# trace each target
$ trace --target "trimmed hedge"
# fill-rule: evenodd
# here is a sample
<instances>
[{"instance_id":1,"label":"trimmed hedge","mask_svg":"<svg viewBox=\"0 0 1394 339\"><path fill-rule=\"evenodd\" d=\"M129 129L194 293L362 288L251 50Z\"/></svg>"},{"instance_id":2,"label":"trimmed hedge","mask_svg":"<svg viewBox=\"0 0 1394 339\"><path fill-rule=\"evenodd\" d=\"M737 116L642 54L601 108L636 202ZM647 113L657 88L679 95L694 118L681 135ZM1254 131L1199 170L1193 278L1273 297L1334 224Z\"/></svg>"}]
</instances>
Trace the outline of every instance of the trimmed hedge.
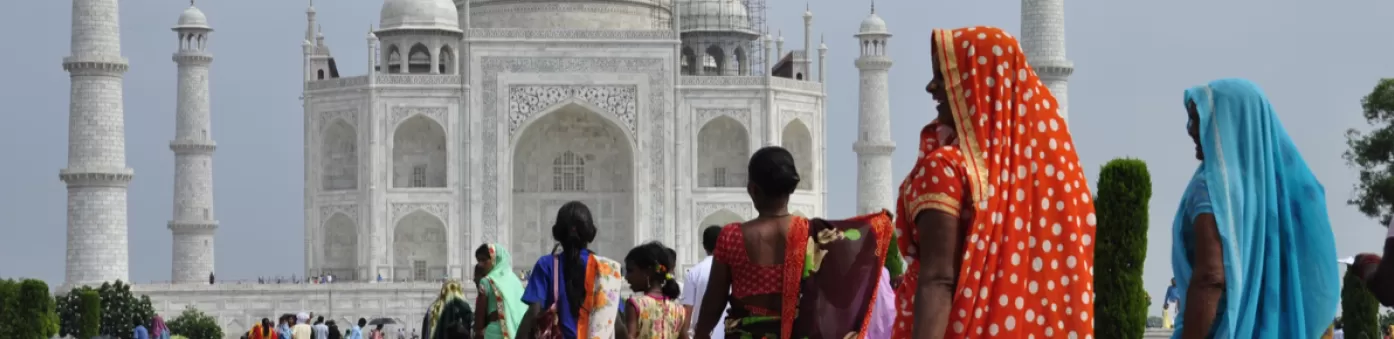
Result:
<instances>
[{"instance_id":1,"label":"trimmed hedge","mask_svg":"<svg viewBox=\"0 0 1394 339\"><path fill-rule=\"evenodd\" d=\"M1342 310L1340 320L1343 326L1344 333L1347 338L1384 338L1379 328L1379 303L1375 296L1367 289L1364 280L1354 274L1354 270L1346 269L1341 295L1341 304Z\"/></svg>"},{"instance_id":2,"label":"trimmed hedge","mask_svg":"<svg viewBox=\"0 0 1394 339\"><path fill-rule=\"evenodd\" d=\"M1095 206L1097 218L1095 258L1095 336L1099 338L1138 339L1144 336L1148 320L1147 308L1149 304L1148 295L1143 286L1143 266L1147 252L1148 205L1152 193L1150 178L1145 161L1123 158L1110 161L1100 170Z\"/></svg>"},{"instance_id":3,"label":"trimmed hedge","mask_svg":"<svg viewBox=\"0 0 1394 339\"><path fill-rule=\"evenodd\" d=\"M103 314L102 316L103 307L100 295L97 290L86 289L75 292L77 297L77 313L75 326L78 339L93 338L99 336L102 326Z\"/></svg>"},{"instance_id":4,"label":"trimmed hedge","mask_svg":"<svg viewBox=\"0 0 1394 339\"><path fill-rule=\"evenodd\" d=\"M0 281L0 329L0 339L44 339L53 337L57 332L57 317L52 299L49 295L48 287L45 282L34 279L27 279L20 281L5 279Z\"/></svg>"}]
</instances>

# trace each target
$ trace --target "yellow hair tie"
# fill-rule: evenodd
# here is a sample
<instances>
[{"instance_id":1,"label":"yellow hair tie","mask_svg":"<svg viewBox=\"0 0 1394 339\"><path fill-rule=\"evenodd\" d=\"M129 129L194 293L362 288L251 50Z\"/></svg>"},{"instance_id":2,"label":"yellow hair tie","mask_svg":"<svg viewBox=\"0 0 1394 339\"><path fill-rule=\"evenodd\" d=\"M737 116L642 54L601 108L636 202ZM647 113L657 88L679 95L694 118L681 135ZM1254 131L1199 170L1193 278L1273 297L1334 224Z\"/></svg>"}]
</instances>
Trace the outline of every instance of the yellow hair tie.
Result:
<instances>
[{"instance_id":1,"label":"yellow hair tie","mask_svg":"<svg viewBox=\"0 0 1394 339\"><path fill-rule=\"evenodd\" d=\"M674 278L673 274L669 273L670 274L666 274L666 279L669 280L675 280L675 276Z\"/></svg>"}]
</instances>

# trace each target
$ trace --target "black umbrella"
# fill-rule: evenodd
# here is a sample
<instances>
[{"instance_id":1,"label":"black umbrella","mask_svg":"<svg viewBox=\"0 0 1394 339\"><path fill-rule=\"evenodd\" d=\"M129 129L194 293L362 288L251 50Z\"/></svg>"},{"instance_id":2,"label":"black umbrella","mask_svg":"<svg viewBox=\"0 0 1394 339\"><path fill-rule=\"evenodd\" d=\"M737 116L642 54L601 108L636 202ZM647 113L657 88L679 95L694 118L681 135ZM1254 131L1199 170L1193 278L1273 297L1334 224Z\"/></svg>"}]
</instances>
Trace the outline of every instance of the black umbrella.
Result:
<instances>
[{"instance_id":1,"label":"black umbrella","mask_svg":"<svg viewBox=\"0 0 1394 339\"><path fill-rule=\"evenodd\" d=\"M372 320L367 324L372 325L393 325L398 323L394 319L388 318L377 318Z\"/></svg>"}]
</instances>

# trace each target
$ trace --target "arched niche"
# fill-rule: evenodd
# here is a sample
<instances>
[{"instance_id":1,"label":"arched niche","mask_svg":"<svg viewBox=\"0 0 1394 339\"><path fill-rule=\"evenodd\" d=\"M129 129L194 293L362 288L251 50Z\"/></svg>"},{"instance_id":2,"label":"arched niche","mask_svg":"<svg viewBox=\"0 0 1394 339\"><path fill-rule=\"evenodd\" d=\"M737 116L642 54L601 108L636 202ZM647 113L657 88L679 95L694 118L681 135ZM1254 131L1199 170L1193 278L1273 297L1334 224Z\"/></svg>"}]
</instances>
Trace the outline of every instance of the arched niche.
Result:
<instances>
[{"instance_id":1,"label":"arched niche","mask_svg":"<svg viewBox=\"0 0 1394 339\"><path fill-rule=\"evenodd\" d=\"M682 51L681 68L683 75L697 75L698 59L696 54L691 47L683 47Z\"/></svg>"},{"instance_id":2,"label":"arched niche","mask_svg":"<svg viewBox=\"0 0 1394 339\"><path fill-rule=\"evenodd\" d=\"M813 172L813 141L810 130L800 119L794 119L783 128L781 145L791 153L795 161L796 169L799 173L802 179L798 186L798 190L808 190L812 189L812 183L815 176Z\"/></svg>"},{"instance_id":3,"label":"arched niche","mask_svg":"<svg viewBox=\"0 0 1394 339\"><path fill-rule=\"evenodd\" d=\"M356 131L352 125L342 119L335 119L324 129L322 142L320 146L321 156L320 162L322 173L322 189L326 191L337 190L351 190L357 188L358 151Z\"/></svg>"},{"instance_id":4,"label":"arched niche","mask_svg":"<svg viewBox=\"0 0 1394 339\"><path fill-rule=\"evenodd\" d=\"M727 58L723 50L718 45L711 45L705 50L705 54L702 65L703 69L702 75L723 75Z\"/></svg>"},{"instance_id":5,"label":"arched niche","mask_svg":"<svg viewBox=\"0 0 1394 339\"><path fill-rule=\"evenodd\" d=\"M356 274L358 247L358 226L350 217L343 213L336 213L324 222L322 236L321 252L322 262L321 273L333 275L336 280L350 281L358 278Z\"/></svg>"},{"instance_id":6,"label":"arched niche","mask_svg":"<svg viewBox=\"0 0 1394 339\"><path fill-rule=\"evenodd\" d=\"M432 119L422 115L416 115L402 122L394 131L392 148L393 164L393 188L437 188L446 186L447 172L447 154L446 135L442 125Z\"/></svg>"},{"instance_id":7,"label":"arched niche","mask_svg":"<svg viewBox=\"0 0 1394 339\"><path fill-rule=\"evenodd\" d=\"M388 46L386 56L387 73L402 73L404 68L402 55L398 46L396 44Z\"/></svg>"},{"instance_id":8,"label":"arched niche","mask_svg":"<svg viewBox=\"0 0 1394 339\"><path fill-rule=\"evenodd\" d=\"M415 73L422 74L431 73L432 53L424 44L417 43L411 47L408 54L407 63L408 73Z\"/></svg>"},{"instance_id":9,"label":"arched niche","mask_svg":"<svg viewBox=\"0 0 1394 339\"><path fill-rule=\"evenodd\" d=\"M445 224L440 218L425 211L417 210L403 217L396 222L393 231L393 259L395 280L435 280L445 276L447 261L447 233Z\"/></svg>"},{"instance_id":10,"label":"arched niche","mask_svg":"<svg viewBox=\"0 0 1394 339\"><path fill-rule=\"evenodd\" d=\"M721 115L708 121L699 131L697 145L698 187L744 187L746 183L748 162L750 154L749 141L749 133L741 123L729 116Z\"/></svg>"},{"instance_id":11,"label":"arched niche","mask_svg":"<svg viewBox=\"0 0 1394 339\"><path fill-rule=\"evenodd\" d=\"M577 103L567 103L541 114L520 131L512 150L512 187L511 248L515 257L514 265L529 266L537 257L550 251L555 242L550 235L558 209L569 201L580 201L589 207L599 232L590 247L610 256L623 255L619 250L633 247L634 183L634 152L632 144L622 128L593 107Z\"/></svg>"}]
</instances>

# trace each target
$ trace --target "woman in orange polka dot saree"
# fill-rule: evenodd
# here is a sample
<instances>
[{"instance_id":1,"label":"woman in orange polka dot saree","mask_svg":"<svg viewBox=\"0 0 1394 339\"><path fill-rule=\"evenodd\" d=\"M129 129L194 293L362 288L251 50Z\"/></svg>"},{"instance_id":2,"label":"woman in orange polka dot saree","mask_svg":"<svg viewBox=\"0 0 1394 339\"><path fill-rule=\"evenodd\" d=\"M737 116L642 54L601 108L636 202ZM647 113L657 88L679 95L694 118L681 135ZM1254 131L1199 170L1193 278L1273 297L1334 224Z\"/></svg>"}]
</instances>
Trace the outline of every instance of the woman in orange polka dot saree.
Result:
<instances>
[{"instance_id":1,"label":"woman in orange polka dot saree","mask_svg":"<svg viewBox=\"0 0 1394 339\"><path fill-rule=\"evenodd\" d=\"M1056 100L1036 76L1015 38L994 26L967 28L933 31L934 78L927 88L937 102L937 118L922 130L918 162L901 185L896 216L900 244L910 265L898 292L898 315L892 338L975 338L992 336L1010 338L1093 338L1092 272L1095 220L1092 198L1065 122L1058 114Z\"/></svg>"}]
</instances>

